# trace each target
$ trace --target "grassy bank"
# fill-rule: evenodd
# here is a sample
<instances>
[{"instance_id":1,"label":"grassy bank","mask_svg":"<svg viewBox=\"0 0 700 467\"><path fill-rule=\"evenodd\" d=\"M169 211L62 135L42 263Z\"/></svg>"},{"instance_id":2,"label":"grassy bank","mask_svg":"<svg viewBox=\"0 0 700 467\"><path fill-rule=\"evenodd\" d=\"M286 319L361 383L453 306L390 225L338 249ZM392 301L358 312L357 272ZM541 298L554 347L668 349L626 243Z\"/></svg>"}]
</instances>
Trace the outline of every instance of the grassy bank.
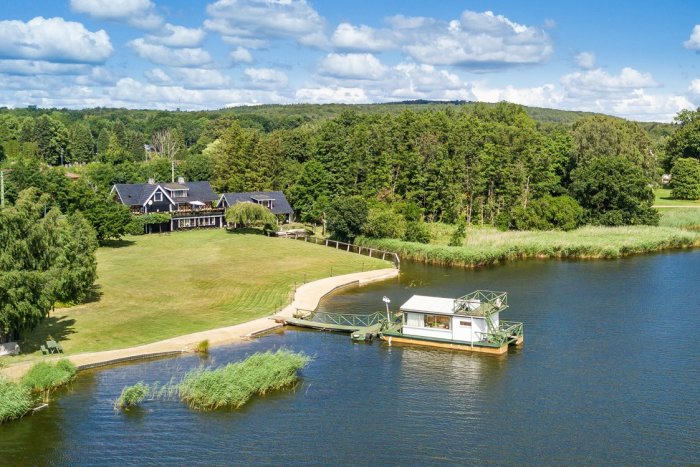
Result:
<instances>
[{"instance_id":1,"label":"grassy bank","mask_svg":"<svg viewBox=\"0 0 700 467\"><path fill-rule=\"evenodd\" d=\"M254 235L231 234L219 229L213 229L161 235L151 235L129 238L110 247L100 248L97 253L99 278L93 302L70 308L58 309L35 330L24 335L21 345L24 352L36 352L49 335L60 341L66 353L104 350L128 347L204 330L237 324L270 314L289 302L296 285L329 276L389 267L390 263L298 241Z\"/></svg>"},{"instance_id":2,"label":"grassy bank","mask_svg":"<svg viewBox=\"0 0 700 467\"><path fill-rule=\"evenodd\" d=\"M665 208L657 208L661 215L660 226L679 228L689 230L700 231L700 206L696 207L687 207Z\"/></svg>"},{"instance_id":3,"label":"grassy bank","mask_svg":"<svg viewBox=\"0 0 700 467\"><path fill-rule=\"evenodd\" d=\"M662 188L654 190L655 198L654 206L693 206L700 207L700 200L683 200L673 199L671 196L671 191L672 190Z\"/></svg>"},{"instance_id":4,"label":"grassy bank","mask_svg":"<svg viewBox=\"0 0 700 467\"><path fill-rule=\"evenodd\" d=\"M667 227L632 226L626 227L584 227L570 232L550 231L503 232L490 228L469 228L463 246L457 247L446 246L455 226L440 224L432 225L433 240L431 244L422 244L390 239L374 239L360 238L357 242L363 245L396 252L403 258L439 264L462 266L482 266L511 260L531 257L550 258L612 258L667 249L687 247L700 245L700 235L682 229Z\"/></svg>"}]
</instances>

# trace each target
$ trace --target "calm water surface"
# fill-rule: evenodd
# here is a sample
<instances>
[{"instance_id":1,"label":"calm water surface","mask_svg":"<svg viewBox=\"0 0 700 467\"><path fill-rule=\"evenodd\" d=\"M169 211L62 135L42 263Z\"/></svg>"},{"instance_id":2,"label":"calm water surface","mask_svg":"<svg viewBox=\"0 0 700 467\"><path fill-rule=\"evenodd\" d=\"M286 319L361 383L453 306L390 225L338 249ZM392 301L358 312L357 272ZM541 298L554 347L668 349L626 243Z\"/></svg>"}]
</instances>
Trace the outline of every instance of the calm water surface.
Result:
<instances>
[{"instance_id":1,"label":"calm water surface","mask_svg":"<svg viewBox=\"0 0 700 467\"><path fill-rule=\"evenodd\" d=\"M321 306L327 310L362 312L381 310L383 294L397 306L414 293L452 297L480 288L507 290L511 307L502 317L525 322L525 346L502 357L381 344L352 344L347 335L287 330L242 345L213 349L210 363L218 365L244 358L253 352L284 347L305 352L315 357L297 388L256 399L242 410L199 413L175 401L152 401L127 414L114 412L111 404L124 386L142 380L163 382L202 363L195 355L85 372L44 411L0 427L0 463L21 464L321 464L576 463L700 463L700 423L697 412L700 405L700 250L598 262L530 261L476 271L405 264L401 280L339 293Z\"/></svg>"}]
</instances>

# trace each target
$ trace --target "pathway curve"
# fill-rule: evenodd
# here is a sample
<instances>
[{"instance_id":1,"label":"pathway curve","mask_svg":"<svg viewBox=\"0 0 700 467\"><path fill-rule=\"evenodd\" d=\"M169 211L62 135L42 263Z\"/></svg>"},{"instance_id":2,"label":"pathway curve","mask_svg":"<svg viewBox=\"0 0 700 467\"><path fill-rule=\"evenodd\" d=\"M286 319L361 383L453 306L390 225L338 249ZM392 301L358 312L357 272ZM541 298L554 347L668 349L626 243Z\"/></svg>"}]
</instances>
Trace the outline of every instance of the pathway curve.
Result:
<instances>
[{"instance_id":1,"label":"pathway curve","mask_svg":"<svg viewBox=\"0 0 700 467\"><path fill-rule=\"evenodd\" d=\"M76 365L80 369L84 369L133 360L181 353L190 351L201 341L208 340L211 346L234 343L274 329L283 326L274 321L268 316L232 326L189 334L130 348L78 354L65 356ZM323 297L340 288L352 285L363 285L368 283L397 277L400 272L396 269L391 268L361 272L326 278L311 282L298 287L292 303L273 315L291 317L297 309L315 310ZM19 379L37 360L10 366L0 371L11 379ZM43 359L43 361L56 360L64 356L54 356Z\"/></svg>"}]
</instances>

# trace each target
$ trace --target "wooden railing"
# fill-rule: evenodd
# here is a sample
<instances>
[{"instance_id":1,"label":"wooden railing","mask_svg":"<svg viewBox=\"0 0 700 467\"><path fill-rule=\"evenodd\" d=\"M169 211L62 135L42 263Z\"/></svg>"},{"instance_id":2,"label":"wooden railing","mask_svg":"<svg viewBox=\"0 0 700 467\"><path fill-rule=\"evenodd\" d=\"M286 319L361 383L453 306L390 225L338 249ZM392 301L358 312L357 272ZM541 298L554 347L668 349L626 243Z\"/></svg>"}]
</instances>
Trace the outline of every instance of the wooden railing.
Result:
<instances>
[{"instance_id":1,"label":"wooden railing","mask_svg":"<svg viewBox=\"0 0 700 467\"><path fill-rule=\"evenodd\" d=\"M352 244L330 239L323 239L312 236L298 234L300 235L287 235L283 237L301 241L314 243L318 245L322 245L344 251L358 254L374 258L390 261L396 269L400 269L401 264L400 259L397 253Z\"/></svg>"}]
</instances>

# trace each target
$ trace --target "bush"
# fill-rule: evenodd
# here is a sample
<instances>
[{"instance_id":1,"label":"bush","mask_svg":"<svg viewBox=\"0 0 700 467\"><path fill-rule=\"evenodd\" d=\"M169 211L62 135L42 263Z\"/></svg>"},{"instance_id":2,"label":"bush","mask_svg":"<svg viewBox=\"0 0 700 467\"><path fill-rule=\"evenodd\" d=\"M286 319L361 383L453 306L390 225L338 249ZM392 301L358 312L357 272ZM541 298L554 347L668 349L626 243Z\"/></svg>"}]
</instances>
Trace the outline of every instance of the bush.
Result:
<instances>
[{"instance_id":1,"label":"bush","mask_svg":"<svg viewBox=\"0 0 700 467\"><path fill-rule=\"evenodd\" d=\"M207 354L209 350L209 341L208 339L200 342L196 346L194 351L197 353L202 354Z\"/></svg>"},{"instance_id":2,"label":"bush","mask_svg":"<svg viewBox=\"0 0 700 467\"><path fill-rule=\"evenodd\" d=\"M124 387L119 397L114 404L115 409L127 410L130 408L138 406L147 396L151 388L142 381L134 385Z\"/></svg>"},{"instance_id":3,"label":"bush","mask_svg":"<svg viewBox=\"0 0 700 467\"><path fill-rule=\"evenodd\" d=\"M466 221L462 215L459 220L456 228L451 237L448 246L462 246L466 237Z\"/></svg>"},{"instance_id":4,"label":"bush","mask_svg":"<svg viewBox=\"0 0 700 467\"><path fill-rule=\"evenodd\" d=\"M582 225L584 218L584 210L575 199L567 195L556 197L548 195L531 201L527 208L517 207L513 210L511 221L511 228L518 230L562 230L566 231L575 229Z\"/></svg>"},{"instance_id":5,"label":"bush","mask_svg":"<svg viewBox=\"0 0 700 467\"><path fill-rule=\"evenodd\" d=\"M31 410L32 401L29 390L25 386L14 383L3 376L0 376L0 423L21 417Z\"/></svg>"},{"instance_id":6,"label":"bush","mask_svg":"<svg viewBox=\"0 0 700 467\"><path fill-rule=\"evenodd\" d=\"M53 365L46 362L40 362L34 365L24 376L21 380L21 384L33 392L38 393L43 393L44 401L47 402L52 391L57 388L64 385L73 380L76 374L77 370L76 366L68 360L64 359Z\"/></svg>"},{"instance_id":7,"label":"bush","mask_svg":"<svg viewBox=\"0 0 700 467\"><path fill-rule=\"evenodd\" d=\"M370 209L364 229L367 236L377 238L403 238L406 232L406 223L405 218L401 214L394 212L391 208L382 206L377 208Z\"/></svg>"},{"instance_id":8,"label":"bush","mask_svg":"<svg viewBox=\"0 0 700 467\"><path fill-rule=\"evenodd\" d=\"M171 218L170 214L158 213L147 213L149 214L132 215L131 220L126 227L126 233L130 235L141 235L145 233L145 227L148 225L156 225L170 222Z\"/></svg>"},{"instance_id":9,"label":"bush","mask_svg":"<svg viewBox=\"0 0 700 467\"><path fill-rule=\"evenodd\" d=\"M693 158L679 158L675 162L671 171L671 187L672 189L671 196L676 199L695 200L700 199L700 161Z\"/></svg>"},{"instance_id":10,"label":"bush","mask_svg":"<svg viewBox=\"0 0 700 467\"><path fill-rule=\"evenodd\" d=\"M348 198L344 197L335 198L330 204L327 210L327 228L332 234L334 238L341 240L352 240L362 233L363 228L367 220L368 212L368 206L366 200L358 196L353 196Z\"/></svg>"},{"instance_id":11,"label":"bush","mask_svg":"<svg viewBox=\"0 0 700 467\"><path fill-rule=\"evenodd\" d=\"M416 242L426 244L430 243L431 239L431 235L429 226L423 221L413 221L407 223L406 228L406 232L403 239L405 241L412 242Z\"/></svg>"},{"instance_id":12,"label":"bush","mask_svg":"<svg viewBox=\"0 0 700 467\"><path fill-rule=\"evenodd\" d=\"M306 366L311 359L302 353L296 353L286 350L279 350L275 352L256 353L241 362L230 364L214 370L208 369L198 369L186 374L179 386L179 395L190 407L201 410L212 410L224 407L239 408L255 395L263 395L272 390L276 390L290 385L298 380L298 371Z\"/></svg>"}]
</instances>

